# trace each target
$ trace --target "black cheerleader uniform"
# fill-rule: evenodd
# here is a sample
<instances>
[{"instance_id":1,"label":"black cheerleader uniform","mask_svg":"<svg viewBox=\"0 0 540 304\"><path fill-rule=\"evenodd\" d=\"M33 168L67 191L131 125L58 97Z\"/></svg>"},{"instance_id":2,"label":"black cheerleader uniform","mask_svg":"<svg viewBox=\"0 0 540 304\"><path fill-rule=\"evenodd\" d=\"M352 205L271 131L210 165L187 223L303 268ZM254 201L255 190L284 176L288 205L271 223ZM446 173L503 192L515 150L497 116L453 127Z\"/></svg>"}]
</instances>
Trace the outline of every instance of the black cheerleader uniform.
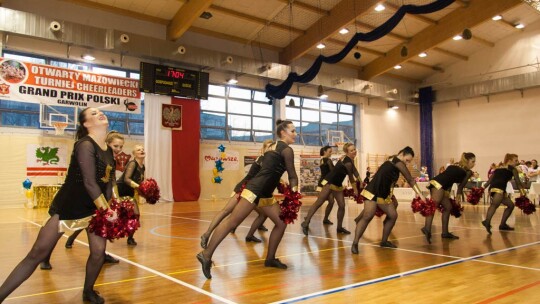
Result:
<instances>
[{"instance_id":1,"label":"black cheerleader uniform","mask_svg":"<svg viewBox=\"0 0 540 304\"><path fill-rule=\"evenodd\" d=\"M109 146L106 150L102 150L98 144L89 136L85 136L75 143L65 181L54 198L48 212L50 216L59 215L59 232L64 232L67 230L79 230L87 227L97 208L95 202L102 194L107 202L110 200L113 194L113 187L115 182L114 173L115 163L112 150Z\"/></svg>"},{"instance_id":2,"label":"black cheerleader uniform","mask_svg":"<svg viewBox=\"0 0 540 304\"><path fill-rule=\"evenodd\" d=\"M231 196L231 197L235 195L240 193L248 182L250 180L258 174L262 167L262 163L264 158L264 156L259 156L251 166L250 169L246 175L235 187Z\"/></svg>"},{"instance_id":3,"label":"black cheerleader uniform","mask_svg":"<svg viewBox=\"0 0 540 304\"><path fill-rule=\"evenodd\" d=\"M433 178L429 183L428 189L434 188L437 189L444 189L446 197L450 197L450 192L452 187L454 183L459 183L458 189L456 195L463 193L463 189L472 175L472 170L467 170L457 165L449 165L445 171L438 175Z\"/></svg>"},{"instance_id":4,"label":"black cheerleader uniform","mask_svg":"<svg viewBox=\"0 0 540 304\"><path fill-rule=\"evenodd\" d=\"M349 176L351 180L351 183L353 183L352 177L354 176L357 180L359 178L359 174L354 164L353 160L350 157L346 156L343 159L338 161L332 171L328 173L321 183L323 186L330 182L330 188L335 191L343 191L343 182L346 176Z\"/></svg>"},{"instance_id":5,"label":"black cheerleader uniform","mask_svg":"<svg viewBox=\"0 0 540 304\"><path fill-rule=\"evenodd\" d=\"M141 167L136 160L132 160L127 163L126 168L121 177L117 180L118 190L120 196L127 196L134 197L138 202L138 198L136 194L135 188L133 183L139 184L143 182L145 177L145 168L144 163Z\"/></svg>"},{"instance_id":6,"label":"black cheerleader uniform","mask_svg":"<svg viewBox=\"0 0 540 304\"><path fill-rule=\"evenodd\" d=\"M405 164L398 158L394 156L393 158L384 162L377 171L371 180L360 194L368 200L383 204L391 204L392 202L393 189L401 173L412 188L416 184Z\"/></svg>"},{"instance_id":7,"label":"black cheerleader uniform","mask_svg":"<svg viewBox=\"0 0 540 304\"><path fill-rule=\"evenodd\" d=\"M508 167L501 167L496 169L490 179L484 187L490 187L490 195L493 196L497 193L501 193L504 197L507 195L506 188L507 188L507 184L513 177L521 192L524 193L519 176L519 173L515 167L509 165Z\"/></svg>"},{"instance_id":8,"label":"black cheerleader uniform","mask_svg":"<svg viewBox=\"0 0 540 304\"><path fill-rule=\"evenodd\" d=\"M287 171L291 189L296 189L298 185L298 178L294 166L294 153L291 147L283 141L279 141L272 145L270 149L264 153L264 162L260 170L257 175L248 181L245 188L242 192L241 196L250 202L255 204L260 207L269 206L277 202L273 196L273 192L280 183L280 179L284 172Z\"/></svg>"},{"instance_id":9,"label":"black cheerleader uniform","mask_svg":"<svg viewBox=\"0 0 540 304\"><path fill-rule=\"evenodd\" d=\"M332 170L334 168L334 164L330 158L326 157L327 158L321 158L320 165L319 165L321 173L318 183L317 191L319 192L321 191L323 186L322 182L325 178Z\"/></svg>"}]
</instances>

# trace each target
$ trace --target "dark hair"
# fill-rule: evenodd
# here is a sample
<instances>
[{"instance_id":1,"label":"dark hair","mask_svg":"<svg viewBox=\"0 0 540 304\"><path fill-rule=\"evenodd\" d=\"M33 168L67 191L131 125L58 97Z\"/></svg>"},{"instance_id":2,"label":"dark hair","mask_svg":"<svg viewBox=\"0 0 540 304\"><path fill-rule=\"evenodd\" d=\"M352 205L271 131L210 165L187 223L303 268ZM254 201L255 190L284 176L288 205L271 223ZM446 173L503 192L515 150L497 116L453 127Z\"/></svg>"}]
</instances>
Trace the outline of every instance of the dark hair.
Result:
<instances>
[{"instance_id":1,"label":"dark hair","mask_svg":"<svg viewBox=\"0 0 540 304\"><path fill-rule=\"evenodd\" d=\"M531 162L533 161L537 164L532 168L534 169L538 169L538 161L536 159L532 159Z\"/></svg>"},{"instance_id":2,"label":"dark hair","mask_svg":"<svg viewBox=\"0 0 540 304\"><path fill-rule=\"evenodd\" d=\"M89 134L87 129L84 125L84 124L86 121L86 116L85 112L91 108L85 108L79 113L78 120L79 125L76 132L75 139L76 140L78 140L88 135Z\"/></svg>"},{"instance_id":3,"label":"dark hair","mask_svg":"<svg viewBox=\"0 0 540 304\"><path fill-rule=\"evenodd\" d=\"M406 147L399 151L397 155L402 154L403 156L410 155L413 157L415 156L414 152L412 148L408 146L406 146Z\"/></svg>"},{"instance_id":4,"label":"dark hair","mask_svg":"<svg viewBox=\"0 0 540 304\"><path fill-rule=\"evenodd\" d=\"M530 161L526 161L525 163L527 166L532 165L532 162Z\"/></svg>"},{"instance_id":5,"label":"dark hair","mask_svg":"<svg viewBox=\"0 0 540 304\"><path fill-rule=\"evenodd\" d=\"M292 121L287 120L283 120L279 119L276 122L276 134L279 139L281 136L281 132L285 130L285 129L289 124L293 124Z\"/></svg>"},{"instance_id":6,"label":"dark hair","mask_svg":"<svg viewBox=\"0 0 540 304\"><path fill-rule=\"evenodd\" d=\"M331 148L331 147L327 145L323 147L320 149L320 156L323 156L329 148L330 150Z\"/></svg>"}]
</instances>

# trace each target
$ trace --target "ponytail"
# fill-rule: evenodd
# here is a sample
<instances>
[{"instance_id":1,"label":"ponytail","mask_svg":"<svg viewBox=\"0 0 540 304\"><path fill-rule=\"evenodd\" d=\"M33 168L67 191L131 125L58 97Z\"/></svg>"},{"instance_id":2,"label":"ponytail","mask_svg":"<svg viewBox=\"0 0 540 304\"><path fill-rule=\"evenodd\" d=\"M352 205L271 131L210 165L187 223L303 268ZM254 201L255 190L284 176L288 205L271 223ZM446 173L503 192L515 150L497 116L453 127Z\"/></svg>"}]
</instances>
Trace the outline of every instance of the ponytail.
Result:
<instances>
[{"instance_id":1,"label":"ponytail","mask_svg":"<svg viewBox=\"0 0 540 304\"><path fill-rule=\"evenodd\" d=\"M91 108L86 108L80 112L78 117L78 121L79 125L76 132L75 139L76 140L78 140L88 135L89 133L87 129L84 125L84 124L86 121L86 116L85 112Z\"/></svg>"}]
</instances>

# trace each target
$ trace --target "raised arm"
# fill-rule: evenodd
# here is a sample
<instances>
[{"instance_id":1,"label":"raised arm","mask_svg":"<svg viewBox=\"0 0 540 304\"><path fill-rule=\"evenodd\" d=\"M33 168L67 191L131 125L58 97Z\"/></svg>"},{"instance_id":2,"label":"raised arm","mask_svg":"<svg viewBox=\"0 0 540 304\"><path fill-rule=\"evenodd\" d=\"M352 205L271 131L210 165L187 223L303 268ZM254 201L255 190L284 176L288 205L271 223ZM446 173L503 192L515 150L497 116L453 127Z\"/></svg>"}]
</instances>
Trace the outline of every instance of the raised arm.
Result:
<instances>
[{"instance_id":1,"label":"raised arm","mask_svg":"<svg viewBox=\"0 0 540 304\"><path fill-rule=\"evenodd\" d=\"M294 164L294 153L292 148L288 147L281 152L281 154L285 161L286 170L288 174L289 183L293 191L298 191L298 179Z\"/></svg>"},{"instance_id":2,"label":"raised arm","mask_svg":"<svg viewBox=\"0 0 540 304\"><path fill-rule=\"evenodd\" d=\"M78 143L75 147L75 152L78 164L81 170L82 177L85 188L88 194L98 209L108 209L108 204L104 194L97 183L96 168L96 157L95 159L96 152L93 144L89 141L83 141Z\"/></svg>"}]
</instances>

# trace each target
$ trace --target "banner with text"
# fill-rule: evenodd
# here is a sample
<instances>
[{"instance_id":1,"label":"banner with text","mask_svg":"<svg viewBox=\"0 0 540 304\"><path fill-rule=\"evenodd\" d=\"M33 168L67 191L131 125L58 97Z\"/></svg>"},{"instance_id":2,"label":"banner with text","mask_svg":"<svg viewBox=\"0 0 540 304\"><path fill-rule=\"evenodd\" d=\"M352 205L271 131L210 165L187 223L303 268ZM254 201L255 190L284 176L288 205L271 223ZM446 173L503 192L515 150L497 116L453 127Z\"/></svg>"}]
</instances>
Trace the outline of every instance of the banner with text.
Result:
<instances>
[{"instance_id":1,"label":"banner with text","mask_svg":"<svg viewBox=\"0 0 540 304\"><path fill-rule=\"evenodd\" d=\"M139 80L93 73L51 66L25 62L0 57L0 99L37 103L49 105L66 105L84 107L96 107L102 110L118 112L140 114L140 103Z\"/></svg>"},{"instance_id":2,"label":"banner with text","mask_svg":"<svg viewBox=\"0 0 540 304\"><path fill-rule=\"evenodd\" d=\"M203 170L212 169L215 167L215 161L221 157L221 152L217 149L202 149L201 153L202 151ZM235 150L230 150L228 148L225 152L226 156L223 160L223 168L226 170L239 170L239 151Z\"/></svg>"}]
</instances>

